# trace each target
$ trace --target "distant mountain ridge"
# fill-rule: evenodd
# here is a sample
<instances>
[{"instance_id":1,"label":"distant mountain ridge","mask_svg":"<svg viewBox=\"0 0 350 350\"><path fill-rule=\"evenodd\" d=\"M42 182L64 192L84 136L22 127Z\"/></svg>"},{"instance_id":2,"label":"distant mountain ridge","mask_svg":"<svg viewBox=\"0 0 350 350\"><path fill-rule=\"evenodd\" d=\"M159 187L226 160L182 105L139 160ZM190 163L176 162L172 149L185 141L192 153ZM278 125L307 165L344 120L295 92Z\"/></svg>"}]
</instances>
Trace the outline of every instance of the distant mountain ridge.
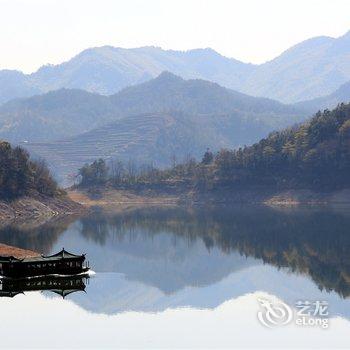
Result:
<instances>
[{"instance_id":1,"label":"distant mountain ridge","mask_svg":"<svg viewBox=\"0 0 350 350\"><path fill-rule=\"evenodd\" d=\"M303 110L307 113L313 113L318 110L331 109L335 108L338 104L343 103L350 103L350 81L339 87L336 91L329 95L314 99L310 100L302 101L294 104L295 108Z\"/></svg>"},{"instance_id":2,"label":"distant mountain ridge","mask_svg":"<svg viewBox=\"0 0 350 350\"><path fill-rule=\"evenodd\" d=\"M10 99L20 97L27 97L32 95L62 88L81 89L92 92L108 95L113 94L128 86L141 83L156 77L164 71L169 71L186 79L199 78L217 82L228 87L234 87L230 82L232 73L239 83L251 65L227 58L210 49L197 49L184 52L180 51L166 50L156 47L145 47L130 49L118 48L107 46L85 49L79 54L68 61L58 65L47 65L42 67L34 73L27 75L17 71L0 71L0 103L5 102ZM13 85L11 97L7 91L8 85ZM18 91L14 90L17 83Z\"/></svg>"},{"instance_id":3,"label":"distant mountain ridge","mask_svg":"<svg viewBox=\"0 0 350 350\"><path fill-rule=\"evenodd\" d=\"M71 89L60 89L60 90L49 92L43 95L37 95L32 97L12 100L0 106L0 137L7 140L14 142L38 140L52 140L75 135L89 130L111 120L115 110L114 106L109 103L108 97L87 92L83 90Z\"/></svg>"},{"instance_id":4,"label":"distant mountain ridge","mask_svg":"<svg viewBox=\"0 0 350 350\"><path fill-rule=\"evenodd\" d=\"M130 49L117 48L108 46L87 49L68 61L58 65L49 65L41 67L37 72L27 75L17 71L0 70L0 103L19 97L27 97L36 94L64 88L82 89L91 92L108 95L113 94L128 86L138 84L154 78L164 71L169 71L186 79L198 78L215 82L221 85L250 95L267 97L289 103L311 99L330 94L350 79L350 32L338 38L324 37L318 37L307 40L292 47L271 61L258 65L244 63L234 59L225 57L211 49L197 49L186 51L163 50L157 47L145 47Z\"/></svg>"},{"instance_id":5,"label":"distant mountain ridge","mask_svg":"<svg viewBox=\"0 0 350 350\"><path fill-rule=\"evenodd\" d=\"M131 115L143 115L149 113L160 113L181 112L187 114L196 115L198 119L202 115L230 115L239 120L245 119L247 123L256 121L265 126L264 131L285 126L301 119L306 114L291 106L287 106L275 101L264 98L256 98L221 87L217 84L201 80L185 80L168 72L164 72L158 77L150 81L125 89L118 93L109 97L75 89L63 89L24 99L17 99L0 106L0 138L15 142L30 141L48 142L75 136Z\"/></svg>"},{"instance_id":6,"label":"distant mountain ridge","mask_svg":"<svg viewBox=\"0 0 350 350\"><path fill-rule=\"evenodd\" d=\"M246 83L244 91L253 95L271 97L284 102L296 102L315 98L327 95L333 92L341 85L350 80L350 31L338 38L334 38L322 36L309 39L298 44L287 50L276 58L260 66L256 73L251 75Z\"/></svg>"}]
</instances>

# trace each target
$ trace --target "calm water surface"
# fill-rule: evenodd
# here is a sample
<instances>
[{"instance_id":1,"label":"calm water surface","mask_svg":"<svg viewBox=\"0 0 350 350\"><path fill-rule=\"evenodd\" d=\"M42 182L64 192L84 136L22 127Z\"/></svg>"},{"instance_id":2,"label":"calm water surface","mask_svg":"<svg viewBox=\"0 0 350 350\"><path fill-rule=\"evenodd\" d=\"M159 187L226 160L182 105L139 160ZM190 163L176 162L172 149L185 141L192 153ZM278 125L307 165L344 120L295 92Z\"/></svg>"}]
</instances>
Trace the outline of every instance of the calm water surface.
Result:
<instances>
[{"instance_id":1,"label":"calm water surface","mask_svg":"<svg viewBox=\"0 0 350 350\"><path fill-rule=\"evenodd\" d=\"M350 314L350 207L336 207L281 209L257 207L164 208L128 209L114 213L99 210L87 216L79 218L70 217L40 226L11 226L0 230L0 242L49 254L64 248L76 253L85 252L92 268L97 273L86 281L85 291L77 291L68 295L63 299L60 295L47 291L19 294L12 298L0 297L0 310L3 321L0 330L1 348L19 347L40 348L102 348L106 347L137 348L228 348L236 347L305 348L349 348ZM258 321L259 297L275 302L282 301L295 310L296 301L327 301L329 314L329 328L325 329L318 326L297 326L293 319L288 325L267 328Z\"/></svg>"}]
</instances>

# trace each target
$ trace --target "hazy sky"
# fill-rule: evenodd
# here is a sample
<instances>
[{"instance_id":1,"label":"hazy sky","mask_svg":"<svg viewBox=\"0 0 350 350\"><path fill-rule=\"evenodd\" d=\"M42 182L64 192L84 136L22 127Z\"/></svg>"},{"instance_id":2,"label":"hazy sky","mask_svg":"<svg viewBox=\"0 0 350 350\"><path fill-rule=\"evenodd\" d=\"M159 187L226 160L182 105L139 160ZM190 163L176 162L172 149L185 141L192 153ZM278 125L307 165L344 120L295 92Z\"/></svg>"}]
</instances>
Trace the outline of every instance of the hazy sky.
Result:
<instances>
[{"instance_id":1,"label":"hazy sky","mask_svg":"<svg viewBox=\"0 0 350 350\"><path fill-rule=\"evenodd\" d=\"M183 0L123 0L0 0L0 69L7 68L23 70L27 72L33 71L43 64L52 63L56 64L69 59L83 49L94 46L110 45L124 47L136 47L150 45L159 46L165 49L175 49L184 50L201 47L211 47L224 55L248 62L260 63L273 58L292 45L311 37L320 35L339 36L350 30L350 0Z\"/></svg>"}]
</instances>

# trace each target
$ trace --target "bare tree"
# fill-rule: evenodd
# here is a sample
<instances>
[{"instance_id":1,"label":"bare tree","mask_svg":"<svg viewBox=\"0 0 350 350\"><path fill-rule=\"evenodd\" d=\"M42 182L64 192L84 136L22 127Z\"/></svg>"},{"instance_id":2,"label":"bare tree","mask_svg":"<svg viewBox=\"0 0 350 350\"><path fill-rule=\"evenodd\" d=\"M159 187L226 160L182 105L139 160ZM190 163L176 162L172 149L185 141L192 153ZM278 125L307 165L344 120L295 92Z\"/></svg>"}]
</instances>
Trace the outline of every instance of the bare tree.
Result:
<instances>
[{"instance_id":1,"label":"bare tree","mask_svg":"<svg viewBox=\"0 0 350 350\"><path fill-rule=\"evenodd\" d=\"M127 174L130 183L135 183L137 178L137 167L135 161L131 159L130 158L127 164Z\"/></svg>"},{"instance_id":2,"label":"bare tree","mask_svg":"<svg viewBox=\"0 0 350 350\"><path fill-rule=\"evenodd\" d=\"M111 159L110 162L110 168L111 176L112 180L115 185L119 185L122 183L125 171L123 162L117 159Z\"/></svg>"}]
</instances>

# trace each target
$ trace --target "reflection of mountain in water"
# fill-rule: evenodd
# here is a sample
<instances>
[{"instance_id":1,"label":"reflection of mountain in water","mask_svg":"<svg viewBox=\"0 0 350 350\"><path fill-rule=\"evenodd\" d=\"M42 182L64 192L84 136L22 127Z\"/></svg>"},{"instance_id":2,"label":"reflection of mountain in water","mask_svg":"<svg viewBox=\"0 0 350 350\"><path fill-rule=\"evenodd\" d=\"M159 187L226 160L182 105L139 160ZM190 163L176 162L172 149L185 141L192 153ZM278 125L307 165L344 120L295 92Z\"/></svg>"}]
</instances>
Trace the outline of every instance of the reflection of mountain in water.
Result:
<instances>
[{"instance_id":1,"label":"reflection of mountain in water","mask_svg":"<svg viewBox=\"0 0 350 350\"><path fill-rule=\"evenodd\" d=\"M73 250L81 249L88 254L91 265L96 272L116 272L123 273L127 279L144 283L153 286L167 293L172 293L188 286L202 286L215 283L234 271L247 267L255 263L252 259L248 259L235 252L231 254L223 254L219 247L214 247L209 251L200 237L189 239L175 235L166 230L151 235L141 227L128 229L121 234L112 230L117 227L111 227L103 245L98 244L81 236L80 231L67 233L57 244L61 246L71 245Z\"/></svg>"},{"instance_id":2,"label":"reflection of mountain in water","mask_svg":"<svg viewBox=\"0 0 350 350\"><path fill-rule=\"evenodd\" d=\"M348 253L350 238L347 231L350 226L350 216L345 211L328 208L276 210L264 207L250 207L238 208L217 207L192 209L176 208L155 208L141 209L112 214L99 212L80 219L66 229L67 224L33 231L27 240L22 230L0 231L0 242L6 237L5 243L14 245L19 242L20 247L44 251L61 249L63 246L73 251L83 251L87 253L91 264L96 272L116 272L124 274L126 279L152 286L166 293L177 293L187 287L196 286L203 287L218 283L233 272L238 273L249 267L258 265L259 261L280 267L285 267L294 272L300 272L312 278L319 288L329 291L333 290L345 297L350 294L350 259Z\"/></svg>"},{"instance_id":3,"label":"reflection of mountain in water","mask_svg":"<svg viewBox=\"0 0 350 350\"><path fill-rule=\"evenodd\" d=\"M280 270L268 265L257 265L233 273L222 280L207 286L197 287L186 287L171 294L164 293L155 287L126 279L124 275L115 273L100 273L91 279L86 294L76 294L69 298L83 308L94 313L115 314L127 311L146 312L161 312L169 308L173 309L187 307L201 309L208 309L217 307L226 301L231 300L243 295L262 291L276 296L292 306L299 300L326 300L329 304L332 317L338 315L350 319L350 303L345 299L341 299L335 292L329 293L320 291L313 282L305 276L287 273L284 269Z\"/></svg>"},{"instance_id":4,"label":"reflection of mountain in water","mask_svg":"<svg viewBox=\"0 0 350 350\"><path fill-rule=\"evenodd\" d=\"M90 242L94 242L94 250L88 253L94 254L97 245L109 252L102 259L102 249L95 261L98 271L112 271L125 273L127 277L147 283L169 292L186 285L205 285L219 280L231 272L258 263L239 256L254 257L264 262L309 275L321 289L334 290L344 297L350 294L350 259L348 253L350 238L346 229L350 226L350 217L345 210L333 210L329 208L307 209L289 209L279 210L263 207L251 207L237 208L217 207L212 209L199 208L190 210L149 208L116 215L105 215L100 213L81 220L80 233Z\"/></svg>"}]
</instances>

